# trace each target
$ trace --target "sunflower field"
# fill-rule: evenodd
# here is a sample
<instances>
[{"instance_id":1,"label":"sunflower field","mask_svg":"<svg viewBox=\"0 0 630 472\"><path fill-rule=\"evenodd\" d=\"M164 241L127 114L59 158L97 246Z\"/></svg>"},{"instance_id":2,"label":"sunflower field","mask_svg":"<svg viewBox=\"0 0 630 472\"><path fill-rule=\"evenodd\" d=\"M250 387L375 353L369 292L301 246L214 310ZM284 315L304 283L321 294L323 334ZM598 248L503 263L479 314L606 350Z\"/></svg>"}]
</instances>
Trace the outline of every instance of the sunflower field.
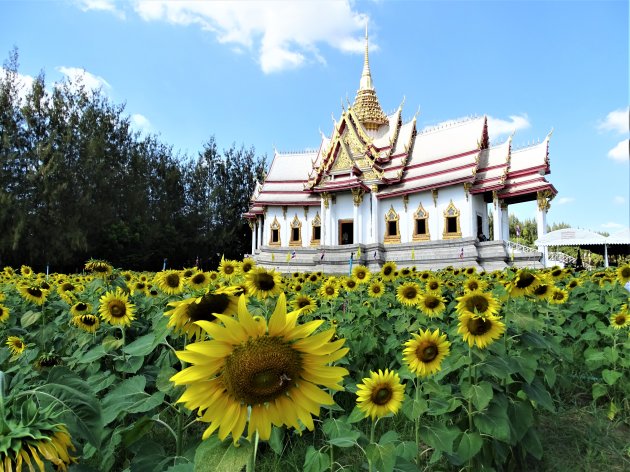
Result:
<instances>
[{"instance_id":1,"label":"sunflower field","mask_svg":"<svg viewBox=\"0 0 630 472\"><path fill-rule=\"evenodd\" d=\"M204 272L196 268L149 273L118 270L105 261L89 260L82 274L40 274L25 266L0 270L0 471L86 471L172 472L304 470L308 472L339 471L439 471L630 470L630 356L629 265L597 272L574 272L565 268L508 270L482 274L471 268L448 268L437 271L421 271L386 262L378 273L358 265L346 276L298 272L286 275L256 266L254 260L223 260L216 271ZM584 468L575 468L574 457L559 458L559 445L579 441L593 446L579 459ZM583 431L583 438L557 427L571 411L586 411L601 429L579 428L586 415L571 417L571 431Z\"/></svg>"}]
</instances>

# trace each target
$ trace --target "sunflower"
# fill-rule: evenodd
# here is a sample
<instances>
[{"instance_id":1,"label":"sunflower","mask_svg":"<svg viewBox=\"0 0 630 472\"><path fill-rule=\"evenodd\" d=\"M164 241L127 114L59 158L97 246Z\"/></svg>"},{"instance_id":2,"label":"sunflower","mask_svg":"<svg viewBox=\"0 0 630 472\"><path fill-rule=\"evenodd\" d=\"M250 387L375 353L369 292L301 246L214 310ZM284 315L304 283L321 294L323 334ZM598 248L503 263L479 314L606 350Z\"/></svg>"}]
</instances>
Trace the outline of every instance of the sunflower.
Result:
<instances>
[{"instance_id":1,"label":"sunflower","mask_svg":"<svg viewBox=\"0 0 630 472\"><path fill-rule=\"evenodd\" d=\"M314 283L315 283L319 280L320 276L316 273L311 273L307 278L308 281Z\"/></svg>"},{"instance_id":2,"label":"sunflower","mask_svg":"<svg viewBox=\"0 0 630 472\"><path fill-rule=\"evenodd\" d=\"M195 271L188 279L188 283L191 288L196 289L200 289L205 287L210 284L210 280L207 273L202 271Z\"/></svg>"},{"instance_id":3,"label":"sunflower","mask_svg":"<svg viewBox=\"0 0 630 472\"><path fill-rule=\"evenodd\" d=\"M73 299L75 295L83 290L83 287L74 284L68 281L65 281L58 285L56 289L61 299L65 300L69 304L73 303Z\"/></svg>"},{"instance_id":4,"label":"sunflower","mask_svg":"<svg viewBox=\"0 0 630 472\"><path fill-rule=\"evenodd\" d=\"M198 324L212 340L188 344L185 351L176 352L179 359L193 365L172 376L171 380L177 385L186 385L186 390L178 400L191 410L198 408L201 421L210 423L203 435L204 440L218 430L219 439L223 440L231 433L233 441L237 443L249 421L247 436L251 439L257 431L261 440L269 440L272 424L278 426L286 425L300 429L298 421L312 431L314 427L312 415L319 415L321 405L334 405L333 397L317 385L334 390L342 390L341 382L348 373L346 369L328 365L344 356L349 349L343 347L345 339L329 342L335 333L334 329L311 335L324 321L318 320L297 326L298 311L287 313L285 294L281 293L268 325L261 317L257 322L248 311L244 297L239 298L237 319L217 314L221 324L198 320Z\"/></svg>"},{"instance_id":5,"label":"sunflower","mask_svg":"<svg viewBox=\"0 0 630 472\"><path fill-rule=\"evenodd\" d=\"M142 294L146 295L148 290L148 285L144 282L140 280L131 283L131 286L129 287L130 293L131 295Z\"/></svg>"},{"instance_id":6,"label":"sunflower","mask_svg":"<svg viewBox=\"0 0 630 472\"><path fill-rule=\"evenodd\" d=\"M10 313L10 309L0 304L0 323L3 323L7 321L9 317Z\"/></svg>"},{"instance_id":7,"label":"sunflower","mask_svg":"<svg viewBox=\"0 0 630 472\"><path fill-rule=\"evenodd\" d=\"M425 288L427 291L435 293L440 294L442 290L442 282L436 278L432 277L432 278L427 279L425 283Z\"/></svg>"},{"instance_id":8,"label":"sunflower","mask_svg":"<svg viewBox=\"0 0 630 472\"><path fill-rule=\"evenodd\" d=\"M168 304L172 309L163 314L170 317L168 324L169 327L173 327L176 332L181 335L185 335L190 339L200 339L203 333L202 328L195 323L198 321L204 321L213 322L217 320L216 315L219 314L232 316L237 314L237 305L238 299L233 295L233 291L226 289L220 289L214 292L209 292L200 297L194 297Z\"/></svg>"},{"instance_id":9,"label":"sunflower","mask_svg":"<svg viewBox=\"0 0 630 472\"><path fill-rule=\"evenodd\" d=\"M19 294L26 300L34 303L38 305L42 305L46 300L49 293L48 291L37 286L31 285L22 285L18 287Z\"/></svg>"},{"instance_id":10,"label":"sunflower","mask_svg":"<svg viewBox=\"0 0 630 472\"><path fill-rule=\"evenodd\" d=\"M399 302L404 305L409 306L413 306L419 303L421 294L419 285L414 282L406 282L398 287L396 297Z\"/></svg>"},{"instance_id":11,"label":"sunflower","mask_svg":"<svg viewBox=\"0 0 630 472\"><path fill-rule=\"evenodd\" d=\"M317 303L315 299L309 295L304 294L300 294L293 299L291 303L291 307L295 310L301 310L301 314L309 314L313 312L317 309Z\"/></svg>"},{"instance_id":12,"label":"sunflower","mask_svg":"<svg viewBox=\"0 0 630 472\"><path fill-rule=\"evenodd\" d=\"M417 306L426 316L431 317L439 316L441 314L445 311L446 307L444 298L438 294L428 292L430 293L421 294L418 301Z\"/></svg>"},{"instance_id":13,"label":"sunflower","mask_svg":"<svg viewBox=\"0 0 630 472\"><path fill-rule=\"evenodd\" d=\"M549 273L553 280L560 280L566 276L566 272L561 268L557 266L554 266Z\"/></svg>"},{"instance_id":14,"label":"sunflower","mask_svg":"<svg viewBox=\"0 0 630 472\"><path fill-rule=\"evenodd\" d=\"M185 280L180 271L176 270L166 270L161 272L156 275L154 281L157 285L160 290L165 293L169 295L175 295L183 292L184 288L184 282Z\"/></svg>"},{"instance_id":15,"label":"sunflower","mask_svg":"<svg viewBox=\"0 0 630 472\"><path fill-rule=\"evenodd\" d=\"M96 274L99 277L105 279L109 277L113 272L113 268L110 264L105 261L93 259L90 259L85 265L85 269Z\"/></svg>"},{"instance_id":16,"label":"sunflower","mask_svg":"<svg viewBox=\"0 0 630 472\"><path fill-rule=\"evenodd\" d=\"M549 301L550 297L551 297L555 287L550 281L545 281L535 288L532 293L537 299Z\"/></svg>"},{"instance_id":17,"label":"sunflower","mask_svg":"<svg viewBox=\"0 0 630 472\"><path fill-rule=\"evenodd\" d=\"M488 286L487 282L483 280L473 276L472 276L465 279L463 283L464 292L466 293L474 291L484 291Z\"/></svg>"},{"instance_id":18,"label":"sunflower","mask_svg":"<svg viewBox=\"0 0 630 472\"><path fill-rule=\"evenodd\" d=\"M357 280L352 277L348 277L350 278L344 278L342 281L342 285L347 292L351 292L356 291L356 290L359 286L359 284Z\"/></svg>"},{"instance_id":19,"label":"sunflower","mask_svg":"<svg viewBox=\"0 0 630 472\"><path fill-rule=\"evenodd\" d=\"M26 418L31 421L27 424L22 423L25 419L19 422L9 418L5 423L9 429L6 438L11 447L0 449L0 471L10 471L21 472L28 466L29 471L39 470L43 471L49 469L43 461L51 462L55 471L68 471L68 465L76 461L75 457L70 456L68 450L75 450L65 424L54 424L47 420L40 419L36 414L33 418ZM33 404L31 408L38 408Z\"/></svg>"},{"instance_id":20,"label":"sunflower","mask_svg":"<svg viewBox=\"0 0 630 472\"><path fill-rule=\"evenodd\" d=\"M410 370L419 376L425 377L439 371L443 360L450 353L450 342L447 341L446 334L441 334L437 328L432 334L428 329L424 331L420 329L419 334L412 334L413 338L404 343L403 358Z\"/></svg>"},{"instance_id":21,"label":"sunflower","mask_svg":"<svg viewBox=\"0 0 630 472\"><path fill-rule=\"evenodd\" d=\"M102 319L113 325L128 326L130 325L134 318L135 306L128 301L128 295L124 293L120 287L117 287L115 292L106 292L106 294L100 297L99 302L100 302L99 313Z\"/></svg>"},{"instance_id":22,"label":"sunflower","mask_svg":"<svg viewBox=\"0 0 630 472\"><path fill-rule=\"evenodd\" d=\"M510 296L517 297L532 293L540 283L540 279L534 272L529 269L520 269L517 273L514 279L507 288Z\"/></svg>"},{"instance_id":23,"label":"sunflower","mask_svg":"<svg viewBox=\"0 0 630 472\"><path fill-rule=\"evenodd\" d=\"M568 292L565 290L557 288L554 288L550 296L549 297L549 302L552 304L564 304L568 299Z\"/></svg>"},{"instance_id":24,"label":"sunflower","mask_svg":"<svg viewBox=\"0 0 630 472\"><path fill-rule=\"evenodd\" d=\"M399 271L401 272L399 272L402 277L409 277L412 273L412 272L410 268L404 268Z\"/></svg>"},{"instance_id":25,"label":"sunflower","mask_svg":"<svg viewBox=\"0 0 630 472\"><path fill-rule=\"evenodd\" d=\"M282 292L282 286L281 275L273 270L267 270L263 268L254 268L247 272L245 279L245 284L249 294L263 300L269 296L275 296Z\"/></svg>"},{"instance_id":26,"label":"sunflower","mask_svg":"<svg viewBox=\"0 0 630 472\"><path fill-rule=\"evenodd\" d=\"M382 297L385 292L385 286L383 282L379 280L374 280L370 285L368 288L368 296L372 298L378 298Z\"/></svg>"},{"instance_id":27,"label":"sunflower","mask_svg":"<svg viewBox=\"0 0 630 472\"><path fill-rule=\"evenodd\" d=\"M363 265L358 265L353 268L352 273L352 277L356 280L358 284L363 284L368 283L371 277L371 273L367 267Z\"/></svg>"},{"instance_id":28,"label":"sunflower","mask_svg":"<svg viewBox=\"0 0 630 472\"><path fill-rule=\"evenodd\" d=\"M71 315L73 316L77 316L87 314L91 312L92 308L90 304L83 302L78 302L71 306L70 311Z\"/></svg>"},{"instance_id":29,"label":"sunflower","mask_svg":"<svg viewBox=\"0 0 630 472\"><path fill-rule=\"evenodd\" d=\"M474 275L476 272L476 268L474 267L468 267L461 272L465 274L465 275L470 276Z\"/></svg>"},{"instance_id":30,"label":"sunflower","mask_svg":"<svg viewBox=\"0 0 630 472\"><path fill-rule=\"evenodd\" d=\"M4 301L6 297L6 296L1 290L0 292L0 302Z\"/></svg>"},{"instance_id":31,"label":"sunflower","mask_svg":"<svg viewBox=\"0 0 630 472\"><path fill-rule=\"evenodd\" d=\"M500 308L500 304L490 293L478 291L474 291L457 298L458 303L456 306L457 313L461 315L466 313L472 315L485 317L491 315L493 316L498 314Z\"/></svg>"},{"instance_id":32,"label":"sunflower","mask_svg":"<svg viewBox=\"0 0 630 472\"><path fill-rule=\"evenodd\" d=\"M569 280L570 281L566 284L566 288L570 290L582 285L583 283L584 282L580 279L576 278L573 278Z\"/></svg>"},{"instance_id":33,"label":"sunflower","mask_svg":"<svg viewBox=\"0 0 630 472\"><path fill-rule=\"evenodd\" d=\"M35 362L35 368L40 370L46 368L51 368L55 366L62 365L62 359L58 355L50 353L44 353L39 356Z\"/></svg>"},{"instance_id":34,"label":"sunflower","mask_svg":"<svg viewBox=\"0 0 630 472\"><path fill-rule=\"evenodd\" d=\"M8 336L6 343L11 353L13 358L17 358L23 353L26 348L26 344L22 338L17 336Z\"/></svg>"},{"instance_id":35,"label":"sunflower","mask_svg":"<svg viewBox=\"0 0 630 472\"><path fill-rule=\"evenodd\" d=\"M73 317L70 322L75 326L89 333L93 333L97 331L100 325L100 321L98 317L92 314L81 314Z\"/></svg>"},{"instance_id":36,"label":"sunflower","mask_svg":"<svg viewBox=\"0 0 630 472\"><path fill-rule=\"evenodd\" d=\"M485 316L478 316L468 312L464 312L459 317L458 333L462 334L464 342L465 340L471 348L474 344L481 349L486 347L502 335L506 328L505 324L499 320L499 318L491 315Z\"/></svg>"},{"instance_id":37,"label":"sunflower","mask_svg":"<svg viewBox=\"0 0 630 472\"><path fill-rule=\"evenodd\" d=\"M302 291L303 287L304 286L300 283L295 283L291 288L292 291L296 293L298 293Z\"/></svg>"},{"instance_id":38,"label":"sunflower","mask_svg":"<svg viewBox=\"0 0 630 472\"><path fill-rule=\"evenodd\" d=\"M319 294L323 299L331 300L337 298L339 294L339 288L336 280L333 276L321 285L319 290Z\"/></svg>"},{"instance_id":39,"label":"sunflower","mask_svg":"<svg viewBox=\"0 0 630 472\"><path fill-rule=\"evenodd\" d=\"M623 304L619 312L614 315L610 318L610 322L614 329L619 329L630 326L630 315L628 311L628 307L627 304Z\"/></svg>"},{"instance_id":40,"label":"sunflower","mask_svg":"<svg viewBox=\"0 0 630 472\"><path fill-rule=\"evenodd\" d=\"M229 280L235 276L239 274L240 270L239 264L237 261L222 259L219 266L218 271L223 277Z\"/></svg>"},{"instance_id":41,"label":"sunflower","mask_svg":"<svg viewBox=\"0 0 630 472\"><path fill-rule=\"evenodd\" d=\"M397 267L396 263L392 261L389 261L384 263L381 269L380 274L382 280L386 281L390 281L394 280Z\"/></svg>"},{"instance_id":42,"label":"sunflower","mask_svg":"<svg viewBox=\"0 0 630 472\"><path fill-rule=\"evenodd\" d=\"M31 267L27 265L22 265L20 269L20 272L23 277L30 277L34 275L34 273Z\"/></svg>"},{"instance_id":43,"label":"sunflower","mask_svg":"<svg viewBox=\"0 0 630 472\"><path fill-rule=\"evenodd\" d=\"M363 379L362 383L357 385L357 407L367 416L371 417L373 421L388 414L396 414L401 406L404 398L404 385L401 384L399 376L396 372L387 370L383 371L379 369L378 373L370 371L370 377Z\"/></svg>"},{"instance_id":44,"label":"sunflower","mask_svg":"<svg viewBox=\"0 0 630 472\"><path fill-rule=\"evenodd\" d=\"M256 267L256 263L254 259L250 258L244 258L241 263L241 267L240 268L242 273L245 274L251 270Z\"/></svg>"}]
</instances>

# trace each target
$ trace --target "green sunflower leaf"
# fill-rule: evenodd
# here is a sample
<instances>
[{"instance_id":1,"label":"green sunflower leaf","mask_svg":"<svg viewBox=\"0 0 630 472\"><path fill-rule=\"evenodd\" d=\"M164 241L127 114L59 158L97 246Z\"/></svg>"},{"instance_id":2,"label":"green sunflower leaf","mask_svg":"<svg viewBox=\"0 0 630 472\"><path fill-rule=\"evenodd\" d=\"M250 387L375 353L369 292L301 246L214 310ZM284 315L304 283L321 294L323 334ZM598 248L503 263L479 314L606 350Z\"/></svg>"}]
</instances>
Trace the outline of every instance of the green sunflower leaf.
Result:
<instances>
[{"instance_id":1,"label":"green sunflower leaf","mask_svg":"<svg viewBox=\"0 0 630 472\"><path fill-rule=\"evenodd\" d=\"M144 356L150 353L154 349L155 333L150 333L145 335L138 338L129 344L123 347L123 352L131 356Z\"/></svg>"},{"instance_id":2,"label":"green sunflower leaf","mask_svg":"<svg viewBox=\"0 0 630 472\"><path fill-rule=\"evenodd\" d=\"M457 455L461 461L462 464L467 461L476 455L480 451L483 444L483 440L480 434L476 432L464 432L460 440L456 450Z\"/></svg>"},{"instance_id":3,"label":"green sunflower leaf","mask_svg":"<svg viewBox=\"0 0 630 472\"><path fill-rule=\"evenodd\" d=\"M247 441L241 441L239 447L235 447L230 440L221 442L216 435L213 435L198 446L195 453L194 464L194 472L232 472L242 470L246 465L251 454L252 444Z\"/></svg>"},{"instance_id":4,"label":"green sunflower leaf","mask_svg":"<svg viewBox=\"0 0 630 472\"><path fill-rule=\"evenodd\" d=\"M330 467L330 461L329 456L316 449L312 446L309 446L307 450L303 467L305 472L322 472L328 470Z\"/></svg>"}]
</instances>

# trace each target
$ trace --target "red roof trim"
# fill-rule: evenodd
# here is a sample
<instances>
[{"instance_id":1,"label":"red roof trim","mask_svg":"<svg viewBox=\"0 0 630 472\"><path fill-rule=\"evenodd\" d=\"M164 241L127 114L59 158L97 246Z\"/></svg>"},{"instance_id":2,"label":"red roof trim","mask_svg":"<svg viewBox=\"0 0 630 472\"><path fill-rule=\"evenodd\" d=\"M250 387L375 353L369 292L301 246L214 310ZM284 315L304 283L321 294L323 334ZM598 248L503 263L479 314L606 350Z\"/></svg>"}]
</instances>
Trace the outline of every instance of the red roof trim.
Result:
<instances>
[{"instance_id":1,"label":"red roof trim","mask_svg":"<svg viewBox=\"0 0 630 472\"><path fill-rule=\"evenodd\" d=\"M308 179L304 180L265 180L264 184L271 183L276 184L280 183L281 184L300 183L304 183L308 182Z\"/></svg>"},{"instance_id":2,"label":"red roof trim","mask_svg":"<svg viewBox=\"0 0 630 472\"><path fill-rule=\"evenodd\" d=\"M321 201L290 201L284 202L264 201L260 201L256 203L259 205L279 207L284 206L319 206Z\"/></svg>"},{"instance_id":3,"label":"red roof trim","mask_svg":"<svg viewBox=\"0 0 630 472\"><path fill-rule=\"evenodd\" d=\"M413 177L405 178L402 179L401 182L411 181L431 177L438 175L448 174L458 170L461 170L469 168L474 168L476 165L476 163L468 164L448 169L421 175ZM474 175L469 176L471 177L466 177L466 179L474 179Z\"/></svg>"},{"instance_id":4,"label":"red roof trim","mask_svg":"<svg viewBox=\"0 0 630 472\"><path fill-rule=\"evenodd\" d=\"M524 190L512 192L505 192L499 193L498 198L504 198L517 196L532 193L532 194L542 190L551 190L555 196L557 194L557 190L553 186L553 185L545 181L545 184L538 187L530 188Z\"/></svg>"},{"instance_id":5,"label":"red roof trim","mask_svg":"<svg viewBox=\"0 0 630 472\"><path fill-rule=\"evenodd\" d=\"M513 177L518 177L531 174L537 173L541 170L543 170L547 171L547 165L541 165L539 166L533 167L520 170L516 171L508 171L508 177L512 178Z\"/></svg>"},{"instance_id":6,"label":"red roof trim","mask_svg":"<svg viewBox=\"0 0 630 472\"><path fill-rule=\"evenodd\" d=\"M412 193L417 193L422 191L434 189L466 182L469 181L469 178L463 178L444 182L439 184L421 187L417 187L412 189L407 189L389 193L387 194L377 194L377 199L384 199Z\"/></svg>"},{"instance_id":7,"label":"red roof trim","mask_svg":"<svg viewBox=\"0 0 630 472\"><path fill-rule=\"evenodd\" d=\"M486 171L507 167L507 163L502 163L504 164L500 164L492 166L482 168L480 167L478 168L477 173L488 172Z\"/></svg>"},{"instance_id":8,"label":"red roof trim","mask_svg":"<svg viewBox=\"0 0 630 472\"><path fill-rule=\"evenodd\" d=\"M455 155L450 156L433 160L428 162L423 162L409 166L404 167L408 170L431 165L438 163L444 162L466 156L476 153L481 152L477 149L475 150L469 151ZM399 165L400 166L392 166L387 168L388 171L398 169L403 167Z\"/></svg>"}]
</instances>

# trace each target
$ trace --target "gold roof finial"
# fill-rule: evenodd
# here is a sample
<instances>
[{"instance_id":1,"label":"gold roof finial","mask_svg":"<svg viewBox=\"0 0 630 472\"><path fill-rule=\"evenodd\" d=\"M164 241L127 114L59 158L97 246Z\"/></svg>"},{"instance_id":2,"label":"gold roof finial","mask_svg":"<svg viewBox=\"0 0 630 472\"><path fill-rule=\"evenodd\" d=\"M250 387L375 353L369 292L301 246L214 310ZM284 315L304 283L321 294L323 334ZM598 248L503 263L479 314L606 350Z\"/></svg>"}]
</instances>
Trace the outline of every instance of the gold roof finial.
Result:
<instances>
[{"instance_id":1,"label":"gold roof finial","mask_svg":"<svg viewBox=\"0 0 630 472\"><path fill-rule=\"evenodd\" d=\"M364 124L367 129L377 130L379 126L388 122L387 118L380 106L374 88L369 65L369 49L368 26L366 21L364 63L359 88L353 106L359 120Z\"/></svg>"}]
</instances>

